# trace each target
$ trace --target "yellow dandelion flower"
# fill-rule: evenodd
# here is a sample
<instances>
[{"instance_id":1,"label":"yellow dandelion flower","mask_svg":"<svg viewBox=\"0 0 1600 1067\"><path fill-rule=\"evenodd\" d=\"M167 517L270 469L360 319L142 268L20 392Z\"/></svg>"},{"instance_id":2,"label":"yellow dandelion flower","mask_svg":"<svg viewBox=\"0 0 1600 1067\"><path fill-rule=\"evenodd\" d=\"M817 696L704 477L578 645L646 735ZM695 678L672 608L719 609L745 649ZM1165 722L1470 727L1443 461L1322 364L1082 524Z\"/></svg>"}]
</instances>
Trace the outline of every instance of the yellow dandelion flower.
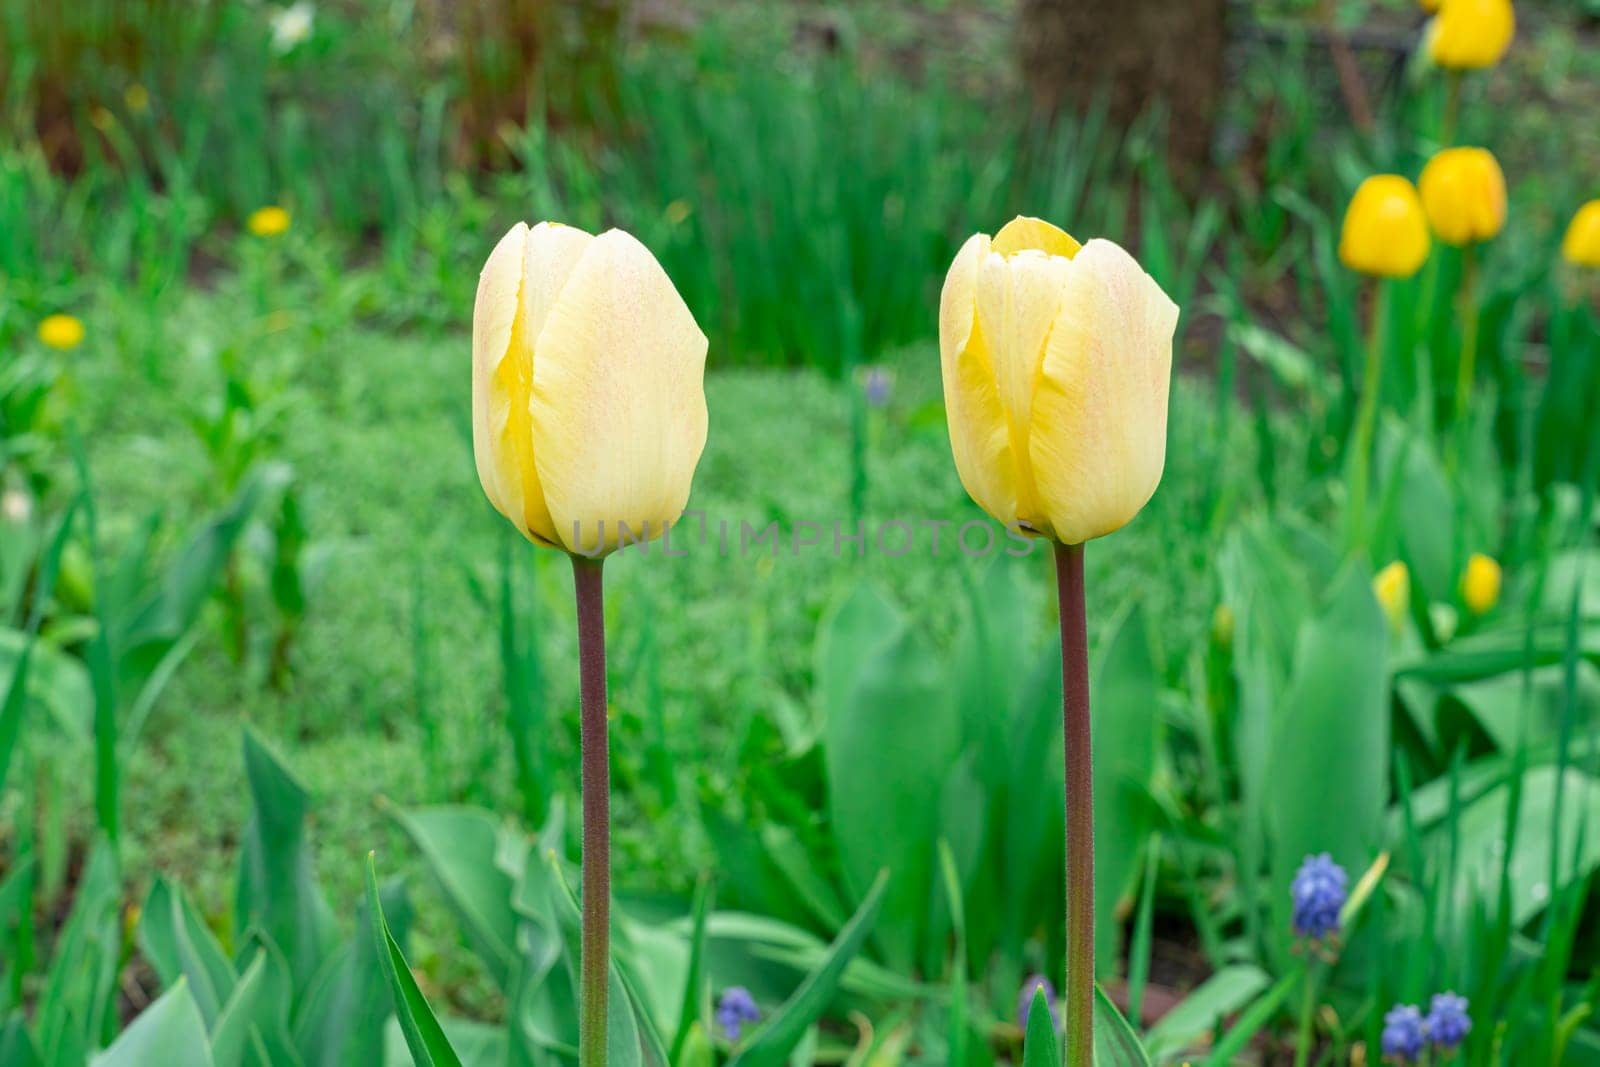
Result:
<instances>
[{"instance_id":1,"label":"yellow dandelion flower","mask_svg":"<svg viewBox=\"0 0 1600 1067\"><path fill-rule=\"evenodd\" d=\"M84 340L85 330L83 323L72 315L59 313L50 315L40 322L37 331L40 341L52 348L63 351L67 351L77 347Z\"/></svg>"},{"instance_id":2,"label":"yellow dandelion flower","mask_svg":"<svg viewBox=\"0 0 1600 1067\"><path fill-rule=\"evenodd\" d=\"M247 229L255 236L266 238L279 236L289 229L291 222L291 217L288 211L281 206L269 205L258 209L251 214L247 221Z\"/></svg>"}]
</instances>

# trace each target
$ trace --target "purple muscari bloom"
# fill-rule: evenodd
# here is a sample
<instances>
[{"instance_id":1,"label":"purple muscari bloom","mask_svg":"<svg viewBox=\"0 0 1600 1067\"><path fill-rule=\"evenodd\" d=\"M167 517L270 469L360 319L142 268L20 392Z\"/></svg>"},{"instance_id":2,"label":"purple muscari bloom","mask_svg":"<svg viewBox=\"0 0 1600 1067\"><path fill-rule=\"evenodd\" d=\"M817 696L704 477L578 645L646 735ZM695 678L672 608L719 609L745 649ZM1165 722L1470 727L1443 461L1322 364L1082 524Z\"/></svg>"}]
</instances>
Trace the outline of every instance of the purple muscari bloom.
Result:
<instances>
[{"instance_id":1,"label":"purple muscari bloom","mask_svg":"<svg viewBox=\"0 0 1600 1067\"><path fill-rule=\"evenodd\" d=\"M1472 1024L1468 1011L1468 998L1449 992L1433 995L1426 1023L1429 1040L1436 1046L1443 1049L1451 1049L1459 1045L1470 1031Z\"/></svg>"},{"instance_id":2,"label":"purple muscari bloom","mask_svg":"<svg viewBox=\"0 0 1600 1067\"><path fill-rule=\"evenodd\" d=\"M866 370L864 387L868 405L875 408L881 408L887 405L890 396L892 381L889 371L883 367L873 366Z\"/></svg>"},{"instance_id":3,"label":"purple muscari bloom","mask_svg":"<svg viewBox=\"0 0 1600 1067\"><path fill-rule=\"evenodd\" d=\"M757 1022L760 1018L760 1012L750 992L743 987L735 986L724 990L715 1013L715 1020L730 1041L738 1041L744 1026Z\"/></svg>"},{"instance_id":4,"label":"purple muscari bloom","mask_svg":"<svg viewBox=\"0 0 1600 1067\"><path fill-rule=\"evenodd\" d=\"M1048 978L1036 974L1023 981L1018 1000L1018 1026L1026 1032L1031 1007L1037 991L1042 990L1055 1029L1059 1032L1060 1024L1057 1014L1057 1004L1055 990Z\"/></svg>"},{"instance_id":5,"label":"purple muscari bloom","mask_svg":"<svg viewBox=\"0 0 1600 1067\"><path fill-rule=\"evenodd\" d=\"M1382 1052L1384 1056L1402 1064L1415 1063L1420 1057L1426 1042L1424 1019L1418 1008L1411 1005L1397 1005L1385 1014L1381 1040Z\"/></svg>"},{"instance_id":6,"label":"purple muscari bloom","mask_svg":"<svg viewBox=\"0 0 1600 1067\"><path fill-rule=\"evenodd\" d=\"M1326 853L1315 856L1307 856L1292 882L1293 917L1292 922L1296 935L1319 939L1338 932L1340 924L1340 912L1347 898L1347 877L1345 871Z\"/></svg>"}]
</instances>

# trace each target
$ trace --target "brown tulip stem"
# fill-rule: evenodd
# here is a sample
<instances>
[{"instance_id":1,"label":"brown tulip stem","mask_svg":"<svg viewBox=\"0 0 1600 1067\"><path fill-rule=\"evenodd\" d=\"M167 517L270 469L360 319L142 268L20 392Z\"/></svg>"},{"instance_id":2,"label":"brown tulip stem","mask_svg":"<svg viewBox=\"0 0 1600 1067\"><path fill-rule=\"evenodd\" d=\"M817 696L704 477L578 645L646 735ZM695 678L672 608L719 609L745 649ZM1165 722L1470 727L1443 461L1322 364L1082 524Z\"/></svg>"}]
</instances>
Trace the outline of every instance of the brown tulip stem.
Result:
<instances>
[{"instance_id":1,"label":"brown tulip stem","mask_svg":"<svg viewBox=\"0 0 1600 1067\"><path fill-rule=\"evenodd\" d=\"M1094 863L1093 784L1083 545L1054 545L1058 587L1062 665L1065 778L1067 962L1062 1024L1066 1039L1065 1067L1093 1067L1094 939Z\"/></svg>"},{"instance_id":2,"label":"brown tulip stem","mask_svg":"<svg viewBox=\"0 0 1600 1067\"><path fill-rule=\"evenodd\" d=\"M1382 351L1385 311L1383 281L1375 280L1363 379L1358 410L1351 441L1348 525L1348 543L1353 552L1364 540L1369 476L1382 380Z\"/></svg>"},{"instance_id":3,"label":"brown tulip stem","mask_svg":"<svg viewBox=\"0 0 1600 1067\"><path fill-rule=\"evenodd\" d=\"M1460 450L1465 447L1465 439L1476 375L1475 369L1479 314L1477 292L1476 246L1469 243L1463 249L1462 272L1458 297L1458 313L1460 317L1461 339L1455 409L1455 445L1452 449L1450 466L1453 471Z\"/></svg>"},{"instance_id":4,"label":"brown tulip stem","mask_svg":"<svg viewBox=\"0 0 1600 1067\"><path fill-rule=\"evenodd\" d=\"M581 931L579 1007L579 1067L605 1067L607 1060L607 1002L609 970L610 837L606 668L601 559L572 555L578 624L581 720L580 724L582 835L581 878Z\"/></svg>"}]
</instances>

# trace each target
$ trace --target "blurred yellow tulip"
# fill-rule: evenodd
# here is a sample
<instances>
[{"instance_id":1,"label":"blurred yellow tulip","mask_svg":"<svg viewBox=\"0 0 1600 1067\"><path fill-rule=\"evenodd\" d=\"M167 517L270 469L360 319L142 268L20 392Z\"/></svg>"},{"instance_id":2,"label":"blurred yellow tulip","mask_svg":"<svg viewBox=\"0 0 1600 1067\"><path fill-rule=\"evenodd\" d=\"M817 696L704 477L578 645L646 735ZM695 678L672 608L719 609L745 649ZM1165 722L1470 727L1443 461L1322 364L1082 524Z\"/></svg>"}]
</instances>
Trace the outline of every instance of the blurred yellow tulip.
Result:
<instances>
[{"instance_id":1,"label":"blurred yellow tulip","mask_svg":"<svg viewBox=\"0 0 1600 1067\"><path fill-rule=\"evenodd\" d=\"M1233 611L1227 603L1218 603L1215 608L1212 616L1211 633L1212 638L1216 645L1224 649L1231 648L1235 631L1235 617Z\"/></svg>"},{"instance_id":2,"label":"blurred yellow tulip","mask_svg":"<svg viewBox=\"0 0 1600 1067\"><path fill-rule=\"evenodd\" d=\"M1443 0L1436 15L1429 23L1424 41L1426 54L1439 67L1457 70L1484 68L1498 63L1511 43L1515 29L1515 19L1511 0Z\"/></svg>"},{"instance_id":3,"label":"blurred yellow tulip","mask_svg":"<svg viewBox=\"0 0 1600 1067\"><path fill-rule=\"evenodd\" d=\"M1420 6L1425 13L1432 14L1437 12L1440 6L1441 0L1419 0Z\"/></svg>"},{"instance_id":4,"label":"blurred yellow tulip","mask_svg":"<svg viewBox=\"0 0 1600 1067\"><path fill-rule=\"evenodd\" d=\"M1502 569L1494 559L1481 553L1475 553L1469 559L1461 579L1460 590L1463 602L1474 615L1482 615L1492 610L1499 600L1502 583Z\"/></svg>"},{"instance_id":5,"label":"blurred yellow tulip","mask_svg":"<svg viewBox=\"0 0 1600 1067\"><path fill-rule=\"evenodd\" d=\"M708 341L663 269L639 240L617 229L598 235L547 221L531 228L520 222L497 243L481 274L474 310L472 376L474 451L481 484L491 503L534 543L592 556L659 536L682 513L707 435L708 417L702 381Z\"/></svg>"},{"instance_id":6,"label":"blurred yellow tulip","mask_svg":"<svg viewBox=\"0 0 1600 1067\"><path fill-rule=\"evenodd\" d=\"M1389 277L1408 277L1416 273L1426 259L1430 248L1427 220L1417 191L1409 180L1399 175L1381 174L1367 177L1356 190L1344 217L1339 247L1339 258L1348 268L1365 274Z\"/></svg>"},{"instance_id":7,"label":"blurred yellow tulip","mask_svg":"<svg viewBox=\"0 0 1600 1067\"><path fill-rule=\"evenodd\" d=\"M58 313L48 316L39 323L37 334L41 342L54 349L65 351L75 348L83 341L85 334L85 327L79 319L71 315Z\"/></svg>"},{"instance_id":8,"label":"blurred yellow tulip","mask_svg":"<svg viewBox=\"0 0 1600 1067\"><path fill-rule=\"evenodd\" d=\"M970 495L991 516L1010 527L1070 545L1108 534L1128 523L1152 496L1163 471L1172 344L1179 309L1125 250L1102 238L1083 245L1050 223L1020 216L991 237L977 233L962 246L947 274L940 305L941 368L949 431L958 474Z\"/></svg>"},{"instance_id":9,"label":"blurred yellow tulip","mask_svg":"<svg viewBox=\"0 0 1600 1067\"><path fill-rule=\"evenodd\" d=\"M1373 585L1374 592L1393 629L1398 633L1402 629L1409 610L1410 590L1410 580L1408 568L1403 561L1396 560L1388 564L1376 574Z\"/></svg>"},{"instance_id":10,"label":"blurred yellow tulip","mask_svg":"<svg viewBox=\"0 0 1600 1067\"><path fill-rule=\"evenodd\" d=\"M1447 148L1433 156L1424 168L1419 179L1420 196L1433 233L1444 243L1459 246L1485 241L1497 235L1504 226L1506 214L1506 189L1503 173L1494 156L1486 149L1474 147Z\"/></svg>"},{"instance_id":11,"label":"blurred yellow tulip","mask_svg":"<svg viewBox=\"0 0 1600 1067\"><path fill-rule=\"evenodd\" d=\"M247 227L250 233L259 237L276 237L287 231L291 223L291 217L288 211L280 206L270 205L255 210L247 219Z\"/></svg>"},{"instance_id":12,"label":"blurred yellow tulip","mask_svg":"<svg viewBox=\"0 0 1600 1067\"><path fill-rule=\"evenodd\" d=\"M1563 258L1575 265L1587 267L1600 267L1600 198L1583 204L1574 215L1565 234L1561 249Z\"/></svg>"}]
</instances>

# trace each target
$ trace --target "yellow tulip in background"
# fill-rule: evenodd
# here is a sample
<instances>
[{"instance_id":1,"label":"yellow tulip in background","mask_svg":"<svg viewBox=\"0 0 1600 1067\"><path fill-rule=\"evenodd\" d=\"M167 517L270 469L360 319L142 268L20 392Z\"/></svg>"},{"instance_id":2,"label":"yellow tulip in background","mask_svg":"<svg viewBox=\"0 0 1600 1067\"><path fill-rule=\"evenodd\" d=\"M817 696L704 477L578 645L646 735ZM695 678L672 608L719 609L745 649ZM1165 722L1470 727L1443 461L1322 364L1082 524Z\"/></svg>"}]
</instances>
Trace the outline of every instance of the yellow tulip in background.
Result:
<instances>
[{"instance_id":1,"label":"yellow tulip in background","mask_svg":"<svg viewBox=\"0 0 1600 1067\"><path fill-rule=\"evenodd\" d=\"M1373 585L1374 592L1394 631L1398 633L1402 629L1409 610L1410 588L1409 570L1403 561L1396 560L1388 564L1376 574Z\"/></svg>"},{"instance_id":2,"label":"yellow tulip in background","mask_svg":"<svg viewBox=\"0 0 1600 1067\"><path fill-rule=\"evenodd\" d=\"M1408 277L1416 273L1426 259L1431 245L1425 213L1416 189L1406 177L1390 174L1368 176L1357 189L1348 206L1343 222L1338 255L1347 268L1366 274L1385 277Z\"/></svg>"},{"instance_id":3,"label":"yellow tulip in background","mask_svg":"<svg viewBox=\"0 0 1600 1067\"><path fill-rule=\"evenodd\" d=\"M75 348L83 341L85 334L84 324L77 318L69 314L58 313L48 316L39 323L37 334L41 342L54 349L65 351Z\"/></svg>"},{"instance_id":4,"label":"yellow tulip in background","mask_svg":"<svg viewBox=\"0 0 1600 1067\"><path fill-rule=\"evenodd\" d=\"M1574 265L1588 267L1600 267L1600 198L1583 204L1574 215L1566 231L1561 248L1563 258Z\"/></svg>"},{"instance_id":5,"label":"yellow tulip in background","mask_svg":"<svg viewBox=\"0 0 1600 1067\"><path fill-rule=\"evenodd\" d=\"M1460 590L1463 602L1474 615L1486 614L1498 603L1502 584L1502 569L1494 559L1481 553L1475 553L1469 559L1461 579Z\"/></svg>"},{"instance_id":6,"label":"yellow tulip in background","mask_svg":"<svg viewBox=\"0 0 1600 1067\"><path fill-rule=\"evenodd\" d=\"M1506 215L1506 188L1503 174L1495 157L1486 149L1474 147L1455 147L1438 152L1424 167L1418 183L1422 204L1434 235L1445 244L1460 246L1485 241L1497 235L1504 226Z\"/></svg>"},{"instance_id":7,"label":"yellow tulip in background","mask_svg":"<svg viewBox=\"0 0 1600 1067\"><path fill-rule=\"evenodd\" d=\"M1442 68L1457 70L1484 68L1498 63L1510 45L1515 32L1515 18L1510 0L1443 0L1425 34L1425 51L1434 64Z\"/></svg>"},{"instance_id":8,"label":"yellow tulip in background","mask_svg":"<svg viewBox=\"0 0 1600 1067\"><path fill-rule=\"evenodd\" d=\"M1172 344L1179 309L1128 253L1110 241L1096 239L1082 245L1058 228L1036 219L1018 217L993 236L975 234L959 251L944 283L940 309L941 368L949 429L958 474L973 500L1000 522L1071 546L1111 532L1128 523L1152 496L1163 470Z\"/></svg>"},{"instance_id":9,"label":"yellow tulip in background","mask_svg":"<svg viewBox=\"0 0 1600 1067\"><path fill-rule=\"evenodd\" d=\"M474 312L472 377L474 449L480 481L490 501L523 535L536 543L590 555L609 553L622 541L656 538L682 513L709 425L702 380L708 342L670 280L650 252L631 235L616 229L596 237L574 227L543 221L531 228L520 222L495 246L481 275Z\"/></svg>"}]
</instances>

